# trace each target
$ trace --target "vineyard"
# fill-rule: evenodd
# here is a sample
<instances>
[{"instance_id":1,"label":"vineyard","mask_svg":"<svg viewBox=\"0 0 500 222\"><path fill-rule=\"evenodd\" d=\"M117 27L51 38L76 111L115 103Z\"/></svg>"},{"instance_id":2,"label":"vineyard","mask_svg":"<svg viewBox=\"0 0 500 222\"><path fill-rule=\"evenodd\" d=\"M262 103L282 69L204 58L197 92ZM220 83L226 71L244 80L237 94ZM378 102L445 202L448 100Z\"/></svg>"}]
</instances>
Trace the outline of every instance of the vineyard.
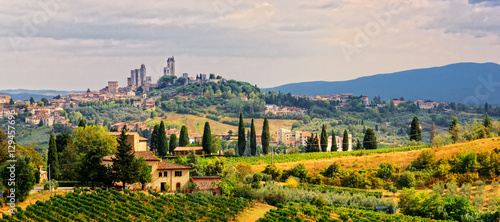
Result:
<instances>
[{"instance_id":1,"label":"vineyard","mask_svg":"<svg viewBox=\"0 0 500 222\"><path fill-rule=\"evenodd\" d=\"M310 221L325 222L336 222L359 221L367 222L374 221L383 221L390 222L394 221L403 222L410 222L439 221L432 219L395 214L379 213L372 211L353 208L339 207L326 206L319 208L314 205L301 203L290 203L285 206L278 206L277 210L271 210L266 214L264 218L259 219L258 222L273 222L277 221L290 222Z\"/></svg>"},{"instance_id":2,"label":"vineyard","mask_svg":"<svg viewBox=\"0 0 500 222\"><path fill-rule=\"evenodd\" d=\"M394 151L399 152L406 151L417 150L430 147L428 145L424 145L420 146L400 147L394 149L392 148L377 149L371 150L363 150L348 152L321 152L301 153L281 155L274 155L274 163L278 163L295 162L304 160L319 159L326 159L335 157L352 156L360 156L370 154L374 154L389 153ZM253 165L256 164L271 164L271 155L265 155L267 156L253 157L230 157L226 159L230 163L245 162Z\"/></svg>"},{"instance_id":3,"label":"vineyard","mask_svg":"<svg viewBox=\"0 0 500 222\"><path fill-rule=\"evenodd\" d=\"M375 192L352 188L342 188L324 185L309 184L305 183L300 183L298 187L296 188L306 190L318 191L322 193L342 193L346 192L352 194L362 194L366 196L373 196L377 198L382 198L382 192Z\"/></svg>"},{"instance_id":4,"label":"vineyard","mask_svg":"<svg viewBox=\"0 0 500 222\"><path fill-rule=\"evenodd\" d=\"M164 195L150 191L149 195L141 192L129 192L123 193L112 190L108 191L98 190L96 192L87 190L81 191L76 189L75 192L68 193L64 196L58 195L54 196L49 200L44 202L38 201L25 209L17 208L15 215L8 215L4 214L0 220L1 222L14 221L76 221L80 222L87 221L173 221L230 221L234 219L236 215L246 208L250 206L250 201L239 198L230 198L207 195L185 194L187 195Z\"/></svg>"}]
</instances>

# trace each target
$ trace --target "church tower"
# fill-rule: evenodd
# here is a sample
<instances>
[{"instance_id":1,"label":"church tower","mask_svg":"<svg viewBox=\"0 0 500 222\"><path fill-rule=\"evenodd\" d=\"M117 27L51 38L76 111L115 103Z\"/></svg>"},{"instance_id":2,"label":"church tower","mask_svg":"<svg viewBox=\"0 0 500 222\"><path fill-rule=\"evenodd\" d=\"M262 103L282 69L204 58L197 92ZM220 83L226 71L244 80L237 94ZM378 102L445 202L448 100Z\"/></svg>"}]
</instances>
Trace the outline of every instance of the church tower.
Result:
<instances>
[{"instance_id":1,"label":"church tower","mask_svg":"<svg viewBox=\"0 0 500 222\"><path fill-rule=\"evenodd\" d=\"M164 67L164 75L175 75L175 61L174 56L167 58L167 65L168 66Z\"/></svg>"}]
</instances>

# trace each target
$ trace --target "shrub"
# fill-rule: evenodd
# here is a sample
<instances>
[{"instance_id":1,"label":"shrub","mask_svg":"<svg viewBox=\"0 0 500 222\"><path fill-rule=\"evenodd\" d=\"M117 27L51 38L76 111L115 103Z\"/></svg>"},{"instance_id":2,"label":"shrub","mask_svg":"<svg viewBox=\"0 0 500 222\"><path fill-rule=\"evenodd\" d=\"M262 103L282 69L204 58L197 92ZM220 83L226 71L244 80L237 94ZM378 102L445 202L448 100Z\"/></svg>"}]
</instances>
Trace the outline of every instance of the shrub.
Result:
<instances>
[{"instance_id":1,"label":"shrub","mask_svg":"<svg viewBox=\"0 0 500 222\"><path fill-rule=\"evenodd\" d=\"M481 194L485 193L484 192L485 186L485 182L480 180L478 182L477 180L475 184L476 186L476 191Z\"/></svg>"},{"instance_id":2,"label":"shrub","mask_svg":"<svg viewBox=\"0 0 500 222\"><path fill-rule=\"evenodd\" d=\"M457 191L458 187L455 181L451 181L446 184L446 196L455 196L457 195Z\"/></svg>"},{"instance_id":3,"label":"shrub","mask_svg":"<svg viewBox=\"0 0 500 222\"><path fill-rule=\"evenodd\" d=\"M287 177L292 176L299 178L301 180L305 180L307 177L308 171L304 164L300 163L294 167L286 171L286 175Z\"/></svg>"},{"instance_id":4,"label":"shrub","mask_svg":"<svg viewBox=\"0 0 500 222\"><path fill-rule=\"evenodd\" d=\"M298 185L300 180L298 178L291 176L293 177L289 177L285 182L287 185L293 188L296 188Z\"/></svg>"},{"instance_id":5,"label":"shrub","mask_svg":"<svg viewBox=\"0 0 500 222\"><path fill-rule=\"evenodd\" d=\"M468 200L470 199L470 197L472 189L472 185L469 183L463 183L461 187L459 196L460 196Z\"/></svg>"},{"instance_id":6,"label":"shrub","mask_svg":"<svg viewBox=\"0 0 500 222\"><path fill-rule=\"evenodd\" d=\"M263 173L271 175L273 180L279 180L281 178L282 174L283 173L281 169L280 169L275 165L267 165L264 170Z\"/></svg>"},{"instance_id":7,"label":"shrub","mask_svg":"<svg viewBox=\"0 0 500 222\"><path fill-rule=\"evenodd\" d=\"M495 211L497 209L498 205L498 197L495 195L491 196L490 195L488 202L488 210L491 211Z\"/></svg>"},{"instance_id":8,"label":"shrub","mask_svg":"<svg viewBox=\"0 0 500 222\"><path fill-rule=\"evenodd\" d=\"M257 172L257 174L256 172L253 176L253 181L259 181L259 182L263 180L263 174Z\"/></svg>"},{"instance_id":9,"label":"shrub","mask_svg":"<svg viewBox=\"0 0 500 222\"><path fill-rule=\"evenodd\" d=\"M439 182L435 184L434 184L432 188L433 191L440 195L444 192L444 187L445 189L443 182Z\"/></svg>"},{"instance_id":10,"label":"shrub","mask_svg":"<svg viewBox=\"0 0 500 222\"><path fill-rule=\"evenodd\" d=\"M459 154L454 158L450 160L450 165L452 165L452 171L458 173L462 173L462 174L467 172L476 171L480 166L477 160L477 156L475 152L469 152L471 153L463 154Z\"/></svg>"},{"instance_id":11,"label":"shrub","mask_svg":"<svg viewBox=\"0 0 500 222\"><path fill-rule=\"evenodd\" d=\"M470 183L472 184L473 183L479 179L479 176L477 172L468 172L464 174L459 174L458 178L458 182L459 184Z\"/></svg>"},{"instance_id":12,"label":"shrub","mask_svg":"<svg viewBox=\"0 0 500 222\"><path fill-rule=\"evenodd\" d=\"M263 176L262 181L271 181L272 179L272 175L266 174L262 174Z\"/></svg>"},{"instance_id":13,"label":"shrub","mask_svg":"<svg viewBox=\"0 0 500 222\"><path fill-rule=\"evenodd\" d=\"M419 170L424 169L430 169L436 162L435 150L424 150L419 154L418 158L413 161L412 162L410 166L414 168Z\"/></svg>"},{"instance_id":14,"label":"shrub","mask_svg":"<svg viewBox=\"0 0 500 222\"><path fill-rule=\"evenodd\" d=\"M239 179L242 180L244 179L246 175L251 174L252 171L251 166L251 165L245 162L239 162L236 166L236 174Z\"/></svg>"},{"instance_id":15,"label":"shrub","mask_svg":"<svg viewBox=\"0 0 500 222\"><path fill-rule=\"evenodd\" d=\"M50 182L51 187L54 191L55 190L58 188L59 184L56 180L52 179ZM49 182L44 182L44 190L49 190Z\"/></svg>"},{"instance_id":16,"label":"shrub","mask_svg":"<svg viewBox=\"0 0 500 222\"><path fill-rule=\"evenodd\" d=\"M321 196L317 196L313 197L313 198L310 203L313 205L317 206L319 208L326 206L329 203Z\"/></svg>"},{"instance_id":17,"label":"shrub","mask_svg":"<svg viewBox=\"0 0 500 222\"><path fill-rule=\"evenodd\" d=\"M385 179L391 176L395 173L396 169L395 165L391 163L384 162L382 163L381 163L377 172L376 176L382 179Z\"/></svg>"},{"instance_id":18,"label":"shrub","mask_svg":"<svg viewBox=\"0 0 500 222\"><path fill-rule=\"evenodd\" d=\"M335 163L332 164L326 168L324 172L323 173L322 172L323 176L328 177L334 177L334 175L340 172L340 168L339 164Z\"/></svg>"},{"instance_id":19,"label":"shrub","mask_svg":"<svg viewBox=\"0 0 500 222\"><path fill-rule=\"evenodd\" d=\"M244 178L243 182L246 184L252 184L254 180L254 177L251 175L246 175Z\"/></svg>"},{"instance_id":20,"label":"shrub","mask_svg":"<svg viewBox=\"0 0 500 222\"><path fill-rule=\"evenodd\" d=\"M275 206L278 204L286 204L287 200L287 198L283 190L281 189L271 189L273 190L268 190L265 195L264 200L265 201L269 204Z\"/></svg>"},{"instance_id":21,"label":"shrub","mask_svg":"<svg viewBox=\"0 0 500 222\"><path fill-rule=\"evenodd\" d=\"M481 211L484 203L484 195L479 193L475 195L473 202L474 208L475 206L478 211Z\"/></svg>"},{"instance_id":22,"label":"shrub","mask_svg":"<svg viewBox=\"0 0 500 222\"><path fill-rule=\"evenodd\" d=\"M409 171L405 171L399 178L397 182L399 187L406 188L416 187L415 186L416 182L415 177L413 173Z\"/></svg>"},{"instance_id":23,"label":"shrub","mask_svg":"<svg viewBox=\"0 0 500 222\"><path fill-rule=\"evenodd\" d=\"M461 217L465 215L468 215L474 212L474 208L472 207L470 202L466 199L461 197L455 196L447 196L443 198L445 203L443 206L445 213L446 211L446 216L452 219L457 221L461 221ZM440 219L446 219L442 215Z\"/></svg>"},{"instance_id":24,"label":"shrub","mask_svg":"<svg viewBox=\"0 0 500 222\"><path fill-rule=\"evenodd\" d=\"M492 192L496 193L498 190L500 184L498 182L494 182L491 184Z\"/></svg>"},{"instance_id":25,"label":"shrub","mask_svg":"<svg viewBox=\"0 0 500 222\"><path fill-rule=\"evenodd\" d=\"M371 182L363 175L357 172L347 172L345 176L343 177L341 182L342 186L346 187L357 188L367 188L371 186Z\"/></svg>"},{"instance_id":26,"label":"shrub","mask_svg":"<svg viewBox=\"0 0 500 222\"><path fill-rule=\"evenodd\" d=\"M224 155L233 156L237 155L236 154L234 149L230 148L231 149L228 149L224 151Z\"/></svg>"}]
</instances>

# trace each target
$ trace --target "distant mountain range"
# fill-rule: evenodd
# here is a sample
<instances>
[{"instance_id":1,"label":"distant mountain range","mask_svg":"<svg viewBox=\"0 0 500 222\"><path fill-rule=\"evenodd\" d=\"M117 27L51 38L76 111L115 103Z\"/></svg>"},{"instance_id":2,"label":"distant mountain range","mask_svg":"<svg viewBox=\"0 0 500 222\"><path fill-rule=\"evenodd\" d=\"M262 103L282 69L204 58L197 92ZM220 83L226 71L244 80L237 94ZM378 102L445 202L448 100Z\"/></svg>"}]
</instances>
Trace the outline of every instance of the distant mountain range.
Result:
<instances>
[{"instance_id":1,"label":"distant mountain range","mask_svg":"<svg viewBox=\"0 0 500 222\"><path fill-rule=\"evenodd\" d=\"M52 98L58 95L63 96L70 93L77 92L84 92L82 91L69 91L47 90L39 90L17 89L8 89L6 90L0 90L0 95L7 95L11 96L14 100L29 100L31 96L32 97L36 100L40 100L42 98Z\"/></svg>"},{"instance_id":2,"label":"distant mountain range","mask_svg":"<svg viewBox=\"0 0 500 222\"><path fill-rule=\"evenodd\" d=\"M329 82L322 81L295 83L269 88L260 89L264 92L275 90L284 93L291 93L297 95L302 94L316 96L343 93L352 93L356 95L368 95L370 99L376 96L380 96L384 100L403 97L407 100L417 100L417 99L448 102L465 103L471 105L484 105L486 102L492 105L500 105L500 65L493 63L457 63L439 67L417 69L385 74L362 77L353 80Z\"/></svg>"}]
</instances>

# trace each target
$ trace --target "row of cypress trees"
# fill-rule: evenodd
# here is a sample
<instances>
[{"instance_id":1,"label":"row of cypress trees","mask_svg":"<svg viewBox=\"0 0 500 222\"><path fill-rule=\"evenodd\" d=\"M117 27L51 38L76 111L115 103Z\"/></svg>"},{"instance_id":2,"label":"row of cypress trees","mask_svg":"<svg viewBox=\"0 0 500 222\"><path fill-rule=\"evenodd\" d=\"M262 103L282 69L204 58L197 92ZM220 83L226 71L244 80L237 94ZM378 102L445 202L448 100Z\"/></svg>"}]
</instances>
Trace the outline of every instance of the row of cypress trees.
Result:
<instances>
[{"instance_id":1,"label":"row of cypress trees","mask_svg":"<svg viewBox=\"0 0 500 222\"><path fill-rule=\"evenodd\" d=\"M242 157L244 155L246 148L245 124L243 119L243 115L241 112L240 115L238 130L238 154ZM271 136L270 137L269 124L266 116L263 123L262 135L261 139L263 152L266 156L269 152L269 144ZM250 139L250 152L252 156L256 156L257 152L256 131L254 121L254 119L251 120Z\"/></svg>"},{"instance_id":2,"label":"row of cypress trees","mask_svg":"<svg viewBox=\"0 0 500 222\"><path fill-rule=\"evenodd\" d=\"M160 124L156 124L151 135L151 149L156 151L158 155L162 157L167 155L170 151L171 154L177 146L177 141L178 139L176 134L172 134L168 140L165 131L165 125L163 121L161 121ZM189 145L189 138L187 126L183 125L181 129L179 141L179 146L183 147Z\"/></svg>"}]
</instances>

